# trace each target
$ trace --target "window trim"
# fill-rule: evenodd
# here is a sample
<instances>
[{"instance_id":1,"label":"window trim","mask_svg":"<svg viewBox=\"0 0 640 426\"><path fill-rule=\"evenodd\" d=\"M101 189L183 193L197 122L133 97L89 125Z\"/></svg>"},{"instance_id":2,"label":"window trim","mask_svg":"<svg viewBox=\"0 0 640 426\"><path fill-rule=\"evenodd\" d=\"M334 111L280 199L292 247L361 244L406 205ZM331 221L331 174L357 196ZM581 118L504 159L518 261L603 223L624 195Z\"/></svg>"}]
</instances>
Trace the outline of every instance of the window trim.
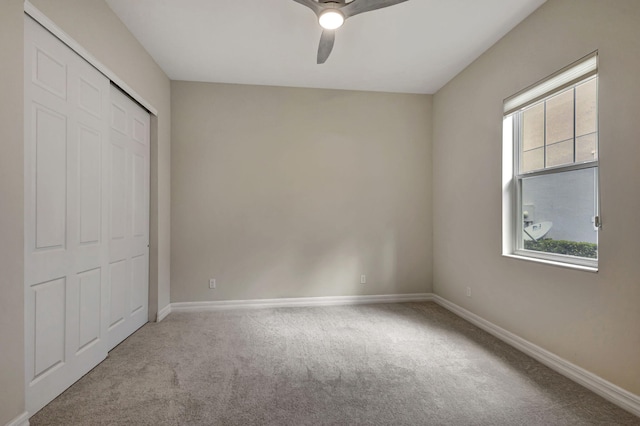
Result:
<instances>
[{"instance_id":1,"label":"window trim","mask_svg":"<svg viewBox=\"0 0 640 426\"><path fill-rule=\"evenodd\" d=\"M595 214L598 219L598 232L601 228L600 211L599 159L533 170L524 173L520 173L521 149L518 133L521 127L521 116L515 114L520 110L553 96L571 87L598 76L598 52L596 51L504 100L503 115L503 212L502 216L503 230L503 256L513 258L592 272L597 272L599 259L593 259L524 249L522 230L522 180L527 178L585 169L594 168L596 176L595 195ZM575 104L574 107L574 130L573 137L575 150ZM598 125L595 133L599 133ZM598 137L595 144L599 144Z\"/></svg>"},{"instance_id":2,"label":"window trim","mask_svg":"<svg viewBox=\"0 0 640 426\"><path fill-rule=\"evenodd\" d=\"M511 253L503 253L502 256L508 258L525 261L544 264L559 267L595 273L599 271L598 267L593 267L581 265L573 263L561 262L554 260L543 259L535 257L529 256L524 256L519 254Z\"/></svg>"}]
</instances>

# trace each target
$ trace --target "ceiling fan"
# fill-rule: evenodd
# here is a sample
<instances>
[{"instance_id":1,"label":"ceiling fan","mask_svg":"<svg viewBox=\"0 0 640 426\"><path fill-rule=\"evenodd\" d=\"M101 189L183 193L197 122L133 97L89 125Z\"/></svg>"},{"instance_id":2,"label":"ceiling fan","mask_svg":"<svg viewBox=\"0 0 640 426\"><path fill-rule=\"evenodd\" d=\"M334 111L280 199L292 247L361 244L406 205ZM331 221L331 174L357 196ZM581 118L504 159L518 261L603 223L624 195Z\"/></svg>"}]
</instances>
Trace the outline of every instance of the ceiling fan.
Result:
<instances>
[{"instance_id":1,"label":"ceiling fan","mask_svg":"<svg viewBox=\"0 0 640 426\"><path fill-rule=\"evenodd\" d=\"M317 64L324 64L332 51L335 39L335 30L342 26L345 20L350 17L363 13L391 6L407 1L408 0L353 0L349 2L345 0L292 0L298 3L308 7L318 16L318 20L320 25L323 29L320 40L317 57Z\"/></svg>"}]
</instances>

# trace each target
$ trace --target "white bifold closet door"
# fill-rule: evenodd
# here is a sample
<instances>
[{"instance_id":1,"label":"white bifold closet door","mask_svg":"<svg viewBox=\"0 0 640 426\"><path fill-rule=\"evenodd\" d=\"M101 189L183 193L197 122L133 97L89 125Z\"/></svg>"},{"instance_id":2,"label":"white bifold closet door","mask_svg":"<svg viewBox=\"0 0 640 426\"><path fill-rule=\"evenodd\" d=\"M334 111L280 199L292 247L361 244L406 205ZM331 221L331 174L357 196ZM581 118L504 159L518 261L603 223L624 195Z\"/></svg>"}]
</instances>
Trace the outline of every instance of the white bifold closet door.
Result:
<instances>
[{"instance_id":1,"label":"white bifold closet door","mask_svg":"<svg viewBox=\"0 0 640 426\"><path fill-rule=\"evenodd\" d=\"M25 17L25 367L27 411L32 415L104 359L110 349L147 321L148 263L149 145L149 114L115 89L107 78L29 17ZM126 136L114 138L115 130L124 132Z\"/></svg>"}]
</instances>

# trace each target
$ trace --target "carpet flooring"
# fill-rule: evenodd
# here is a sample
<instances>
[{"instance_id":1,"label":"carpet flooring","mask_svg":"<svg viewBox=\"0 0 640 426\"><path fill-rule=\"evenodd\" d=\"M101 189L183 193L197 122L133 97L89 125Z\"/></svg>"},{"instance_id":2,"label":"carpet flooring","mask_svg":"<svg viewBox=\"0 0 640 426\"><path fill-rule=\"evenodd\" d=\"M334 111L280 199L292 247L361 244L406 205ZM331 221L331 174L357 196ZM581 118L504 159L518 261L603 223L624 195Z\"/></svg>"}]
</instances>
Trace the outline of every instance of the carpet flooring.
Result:
<instances>
[{"instance_id":1,"label":"carpet flooring","mask_svg":"<svg viewBox=\"0 0 640 426\"><path fill-rule=\"evenodd\" d=\"M29 420L32 425L434 425L640 425L639 418L619 408L433 303L415 303L299 308L284 308L172 314L160 323L147 324L113 350L107 359Z\"/></svg>"}]
</instances>

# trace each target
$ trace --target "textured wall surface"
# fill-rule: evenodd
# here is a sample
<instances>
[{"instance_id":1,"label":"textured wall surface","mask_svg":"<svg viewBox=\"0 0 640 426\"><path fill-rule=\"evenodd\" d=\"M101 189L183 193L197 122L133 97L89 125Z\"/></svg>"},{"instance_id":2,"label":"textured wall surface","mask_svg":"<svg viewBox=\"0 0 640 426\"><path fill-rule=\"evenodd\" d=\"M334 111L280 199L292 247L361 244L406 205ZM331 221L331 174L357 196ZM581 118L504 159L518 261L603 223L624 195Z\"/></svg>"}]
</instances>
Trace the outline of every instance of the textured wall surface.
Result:
<instances>
[{"instance_id":1,"label":"textured wall surface","mask_svg":"<svg viewBox=\"0 0 640 426\"><path fill-rule=\"evenodd\" d=\"M172 82L172 302L289 297L431 292L431 96L179 82ZM217 290L208 290L208 278L217 278ZM367 284L360 284L360 274L367 274Z\"/></svg>"},{"instance_id":2,"label":"textured wall surface","mask_svg":"<svg viewBox=\"0 0 640 426\"><path fill-rule=\"evenodd\" d=\"M638 225L640 174L640 126L640 86L637 81L640 70L640 2L633 0L606 1L594 0L549 0L436 94L434 98L434 182L434 289L436 293L498 325L636 394L640 394L640 243L640 229ZM600 57L599 88L600 171L603 229L599 237L600 271L592 273L501 257L501 175L502 103L504 99L597 49ZM472 287L472 299L465 296L466 286Z\"/></svg>"},{"instance_id":3,"label":"textured wall surface","mask_svg":"<svg viewBox=\"0 0 640 426\"><path fill-rule=\"evenodd\" d=\"M23 79L23 52L24 48L23 27L23 3L19 0L5 0L0 3L0 93L2 97L0 104L0 143L2 150L0 157L0 335L0 425L4 425L23 413L24 409L24 247L23 225L24 221L24 179L23 116L24 102Z\"/></svg>"}]
</instances>

